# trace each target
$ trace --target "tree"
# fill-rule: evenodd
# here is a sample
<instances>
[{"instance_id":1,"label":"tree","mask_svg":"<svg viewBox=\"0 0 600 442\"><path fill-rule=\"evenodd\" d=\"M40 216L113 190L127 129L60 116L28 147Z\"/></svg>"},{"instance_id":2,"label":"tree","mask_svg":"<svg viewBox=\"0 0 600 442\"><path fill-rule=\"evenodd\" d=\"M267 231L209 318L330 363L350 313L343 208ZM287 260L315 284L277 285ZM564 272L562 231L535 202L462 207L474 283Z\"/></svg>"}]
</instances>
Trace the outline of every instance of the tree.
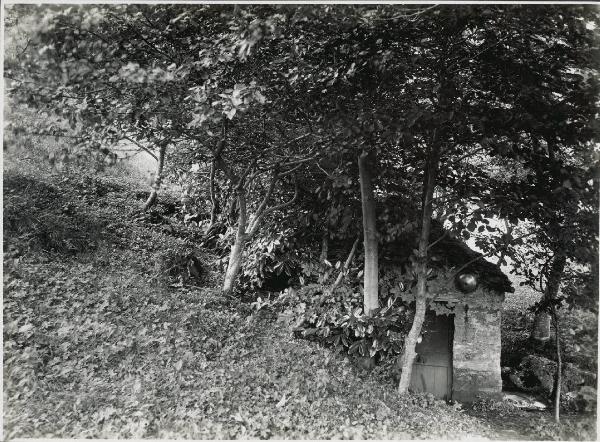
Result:
<instances>
[{"instance_id":1,"label":"tree","mask_svg":"<svg viewBox=\"0 0 600 442\"><path fill-rule=\"evenodd\" d=\"M448 142L474 144L468 132L481 136L480 140L494 140L498 137L507 137L509 126L514 133L514 113L520 116L521 126L519 136L528 139L535 139L542 136L552 120L547 108L536 108L531 104L530 97L537 94L544 96L556 94L566 97L563 109L566 113L587 106L584 116L562 126L561 136L566 137L568 133L572 141L584 146L593 131L578 129L587 123L586 119L595 109L590 92L595 86L582 93L577 89L575 96L569 96L573 86L572 79L566 79L564 72L576 66L585 68L589 63L589 54L591 31L583 31L585 24L579 21L580 14L585 15L587 10L546 10L534 19L522 8L510 8L499 20L493 19L486 12L477 18L466 10L448 12L452 19L446 21L454 26L450 29L442 29L432 33L441 39L446 49L438 60L448 63L438 68L440 89L444 91L444 80L452 79L452 99L461 101L461 105L453 107L453 125L442 138L448 137L446 143L440 151L440 170L442 174L452 170L456 158L462 158L464 153L448 148ZM491 71L488 57L505 60L508 64L523 66L524 61L538 58L541 52L547 53L548 68L531 63L526 97L518 93L510 70L499 73ZM420 315L416 314L403 357L403 369L399 390L404 391L409 385L413 351L410 338L418 336ZM499 142L481 142L469 150L510 157ZM521 143L517 158L530 158L532 162L538 155L534 145ZM523 46L523 37L532 33L540 37L544 47ZM420 238L425 242L427 224L422 222ZM559 40L568 42L569 50L556 47ZM501 24L505 19L511 30L504 35ZM423 187L425 208L429 188L426 181ZM435 145L431 145L430 157L436 163ZM554 26L554 21L570 21L570 25ZM456 46L458 41L466 39L471 45ZM582 48L581 52L569 53L574 46ZM440 105L437 110L438 114L449 110ZM553 85L553 90L548 90L546 81ZM440 131L445 129L444 125L436 125ZM424 210L423 220L430 215ZM476 78L476 83L464 80ZM477 96L485 96L485 103ZM479 108L479 116L472 111ZM542 118L544 125L536 124ZM415 297L418 303L419 295L419 289ZM417 307L418 314L425 309ZM546 169L546 173L552 173L553 169ZM565 57L566 51L571 57Z\"/></svg>"},{"instance_id":2,"label":"tree","mask_svg":"<svg viewBox=\"0 0 600 442\"><path fill-rule=\"evenodd\" d=\"M272 197L278 182L290 176L306 163L314 158L314 152L307 153L301 150L305 157L294 157L289 149L287 155L280 152L281 145L276 145L269 149L262 149L258 152L252 152L249 165L238 172L223 159L225 143L222 143L215 152L215 165L224 172L230 182L234 187L236 198L238 217L237 229L234 243L232 247L223 285L223 291L229 293L233 291L235 282L241 268L243 251L246 242L254 236L260 227L265 217L274 211L281 210L293 204L298 197L298 188L296 183L294 194L288 201L269 207L269 203ZM249 218L248 213L247 191L249 187L257 184L263 184L264 190L262 200L256 206L254 213ZM270 178L261 180L265 174L270 174ZM293 140L287 144L292 144Z\"/></svg>"},{"instance_id":3,"label":"tree","mask_svg":"<svg viewBox=\"0 0 600 442\"><path fill-rule=\"evenodd\" d=\"M361 192L362 208L363 233L364 237L364 311L368 315L375 309L379 307L379 303L378 294L379 290L378 267L378 242L376 222L376 211L371 172L374 166L373 154L364 152L359 155L358 160Z\"/></svg>"},{"instance_id":4,"label":"tree","mask_svg":"<svg viewBox=\"0 0 600 442\"><path fill-rule=\"evenodd\" d=\"M293 149L301 150L298 141L307 136L298 125L278 117L276 106L270 115L262 111L251 112L253 106L261 107L265 102L264 89L253 81L242 83L238 79L252 76L252 68L239 76L234 74L243 68L251 48L260 38L262 31L250 39L244 38L245 16L232 29L221 16L221 8L207 7L184 8L167 5L155 8L132 6L108 6L89 8L47 8L41 11L39 23L32 28L30 46L21 60L15 60L8 71L18 85L11 91L14 98L42 107L56 106L60 114L71 121L71 130L78 132L80 138L100 138L104 146L112 146L125 138L139 147L158 145L158 170L152 192L145 206L149 207L155 200L160 185L167 146L184 142L196 144L195 158L212 161L225 175L234 190L238 214L238 229L224 283L224 291L231 291L238 271L244 244L257 230L265 216L273 211L267 207L277 183L297 170L312 155L294 155ZM255 183L265 191L251 219L247 215L246 187ZM225 138L237 136L234 150ZM247 128L261 123L262 133ZM229 129L221 136L221 129L230 119ZM243 114L247 116L245 124L236 124ZM283 209L294 201L277 205L275 209ZM204 58L199 62L196 57L199 49ZM286 139L292 130L295 138ZM265 129L264 120L271 125Z\"/></svg>"},{"instance_id":5,"label":"tree","mask_svg":"<svg viewBox=\"0 0 600 442\"><path fill-rule=\"evenodd\" d=\"M554 318L558 368L555 378L555 418L559 419L561 350L558 324L560 319L559 307L563 299L559 295L560 282L576 276L583 265L584 273L590 272L597 250L597 195L595 184L598 171L597 154L591 149L598 136L597 126L593 122L598 111L597 103L598 85L597 79L598 63L591 55L597 51L597 39L590 24L598 21L598 13L586 8L565 10L561 8L548 13L544 19L556 24L555 28L535 35L546 44L537 51L548 54L546 69L535 70L528 79L526 92L515 96L510 107L519 116L516 133L503 132L500 118L499 129L490 142L506 144L498 152L499 156L518 162L518 168L503 167L488 176L496 175L490 180L482 178L480 188L482 212L490 214L490 209L513 224L527 223L528 234L516 236L509 230L498 238L495 246L477 241L488 253L494 250L502 256L501 263L507 255L511 258L514 271L526 276L526 282L544 294L537 310L533 336L549 338L549 318ZM531 57L524 50L520 56Z\"/></svg>"}]
</instances>

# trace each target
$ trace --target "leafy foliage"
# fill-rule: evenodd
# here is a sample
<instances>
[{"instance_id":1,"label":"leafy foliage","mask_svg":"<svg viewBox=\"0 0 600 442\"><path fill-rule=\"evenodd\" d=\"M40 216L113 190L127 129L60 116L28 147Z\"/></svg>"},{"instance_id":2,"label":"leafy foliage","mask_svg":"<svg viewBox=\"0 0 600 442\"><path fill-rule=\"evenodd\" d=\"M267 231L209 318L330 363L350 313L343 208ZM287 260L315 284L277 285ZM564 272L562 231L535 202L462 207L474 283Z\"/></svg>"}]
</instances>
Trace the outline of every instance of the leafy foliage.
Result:
<instances>
[{"instance_id":1,"label":"leafy foliage","mask_svg":"<svg viewBox=\"0 0 600 442\"><path fill-rule=\"evenodd\" d=\"M346 285L342 285L331 291L316 282L302 286L299 290L289 289L280 295L271 305L289 315L296 325L294 329L297 336L316 341L350 355L365 357L380 361L393 358L402 352L402 346L411 314L399 300L395 306L396 298L390 296L385 307L376 310L370 315L362 314L362 298L360 294Z\"/></svg>"},{"instance_id":2,"label":"leafy foliage","mask_svg":"<svg viewBox=\"0 0 600 442\"><path fill-rule=\"evenodd\" d=\"M521 410L511 403L502 401L496 401L489 399L480 398L471 404L470 409L479 414L501 413L505 416L512 414L522 414Z\"/></svg>"},{"instance_id":3,"label":"leafy foliage","mask_svg":"<svg viewBox=\"0 0 600 442\"><path fill-rule=\"evenodd\" d=\"M265 226L264 232L257 236L247 248L241 275L240 288L247 291L256 290L281 291L292 285L292 281L297 282L298 267L302 261L302 256L291 229L275 230L276 226Z\"/></svg>"},{"instance_id":4,"label":"leafy foliage","mask_svg":"<svg viewBox=\"0 0 600 442\"><path fill-rule=\"evenodd\" d=\"M5 246L11 256L17 257L32 250L72 255L88 251L96 247L102 226L99 220L92 219L76 205L63 195L60 189L53 185L34 180L6 174L3 181L6 208L3 214ZM93 187L88 190L96 195L101 187L94 189ZM29 198L23 198L22 194L29 194Z\"/></svg>"},{"instance_id":5,"label":"leafy foliage","mask_svg":"<svg viewBox=\"0 0 600 442\"><path fill-rule=\"evenodd\" d=\"M158 279L166 278L168 280L178 279L181 284L186 284L199 285L202 281L205 271L202 264L196 255L197 253L192 247L175 244L175 247L169 247L157 254L155 265Z\"/></svg>"}]
</instances>

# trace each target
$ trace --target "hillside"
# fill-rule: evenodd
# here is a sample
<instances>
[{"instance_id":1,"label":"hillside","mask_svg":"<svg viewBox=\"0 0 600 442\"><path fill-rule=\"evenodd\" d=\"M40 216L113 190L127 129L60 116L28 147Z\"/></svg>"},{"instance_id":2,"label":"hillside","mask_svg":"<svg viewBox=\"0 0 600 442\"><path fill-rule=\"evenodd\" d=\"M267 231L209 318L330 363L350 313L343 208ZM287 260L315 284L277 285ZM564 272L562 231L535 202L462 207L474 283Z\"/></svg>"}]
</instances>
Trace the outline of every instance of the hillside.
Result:
<instances>
[{"instance_id":1,"label":"hillside","mask_svg":"<svg viewBox=\"0 0 600 442\"><path fill-rule=\"evenodd\" d=\"M273 317L252 313L251 306L221 297L214 287L214 275L206 270L204 287L183 286L156 271L165 255L194 245L174 235L163 226L130 220L141 201L134 199L135 191L115 180L68 178L21 174L9 169L4 174L5 215L4 314L5 437L84 437L225 438L248 437L335 438L358 437L438 437L488 433L486 424L427 398L399 399L392 385L382 385L349 365L348 361L310 343L294 339ZM203 255L205 269L211 269L211 255Z\"/></svg>"},{"instance_id":2,"label":"hillside","mask_svg":"<svg viewBox=\"0 0 600 442\"><path fill-rule=\"evenodd\" d=\"M493 417L478 417L425 395L398 396L393 379L377 369L369 373L352 364L348 359L306 341L293 339L289 330L274 314L222 296L216 288L220 275L213 268L214 255L195 246L194 232L164 214L164 205L146 216L139 211L143 199L134 183L128 183L122 176L84 177L78 174L56 174L7 161L4 176L4 409L5 437L166 438L460 438L471 437L502 438L510 436L531 439L550 416L532 415L516 431L498 427ZM201 260L204 270L199 282L182 284L177 274L177 258L193 251Z\"/></svg>"}]
</instances>

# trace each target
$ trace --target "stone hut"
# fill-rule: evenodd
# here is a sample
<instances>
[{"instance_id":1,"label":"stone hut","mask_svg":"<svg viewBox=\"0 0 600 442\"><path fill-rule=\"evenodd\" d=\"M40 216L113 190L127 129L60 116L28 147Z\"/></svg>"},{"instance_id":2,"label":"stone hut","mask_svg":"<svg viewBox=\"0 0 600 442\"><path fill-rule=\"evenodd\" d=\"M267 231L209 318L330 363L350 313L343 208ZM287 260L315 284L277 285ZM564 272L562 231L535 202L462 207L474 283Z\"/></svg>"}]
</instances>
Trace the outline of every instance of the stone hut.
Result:
<instances>
[{"instance_id":1,"label":"stone hut","mask_svg":"<svg viewBox=\"0 0 600 442\"><path fill-rule=\"evenodd\" d=\"M431 300L420 342L416 349L418 354L413 370L411 385L413 391L429 392L440 398L462 402L471 402L480 397L499 398L502 390L501 367L501 312L505 293L514 291L509 280L498 266L486 260L460 240L452 237L439 222L433 221L430 239L429 264L433 271L428 280L428 293ZM380 245L380 297L385 298L392 287L397 287L393 279L404 276L410 267L410 260L416 245L416 229L398 226L399 231L393 239L386 238ZM351 247L347 240L329 244L329 259L343 261ZM279 282L275 276L265 280L263 286L270 290L280 290L294 283L290 277ZM476 279L476 286L471 290L463 290L454 280L461 275L470 275ZM411 303L410 290L404 290L401 295L405 302Z\"/></svg>"},{"instance_id":2,"label":"stone hut","mask_svg":"<svg viewBox=\"0 0 600 442\"><path fill-rule=\"evenodd\" d=\"M437 223L432 230L431 238L430 263L434 270L428 282L428 292L431 298L420 342L417 346L417 358L413 367L411 386L412 391L429 392L440 398L462 402L471 402L480 397L497 399L501 396L502 385L500 359L501 355L501 315L504 293L515 291L507 277L498 266L488 261L461 241L451 237ZM406 261L411 252L406 246L414 247L413 242L405 239L384 245L382 260L387 268L406 265ZM457 278L462 275L474 277L476 285L466 288Z\"/></svg>"}]
</instances>

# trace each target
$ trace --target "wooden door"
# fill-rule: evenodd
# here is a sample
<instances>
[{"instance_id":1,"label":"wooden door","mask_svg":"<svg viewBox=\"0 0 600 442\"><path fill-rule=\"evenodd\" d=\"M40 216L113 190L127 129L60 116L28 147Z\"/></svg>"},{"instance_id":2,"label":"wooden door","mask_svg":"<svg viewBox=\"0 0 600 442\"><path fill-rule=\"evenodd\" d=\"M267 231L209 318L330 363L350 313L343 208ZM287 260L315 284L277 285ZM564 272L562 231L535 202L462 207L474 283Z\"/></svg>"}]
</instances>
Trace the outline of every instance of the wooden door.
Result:
<instances>
[{"instance_id":1,"label":"wooden door","mask_svg":"<svg viewBox=\"0 0 600 442\"><path fill-rule=\"evenodd\" d=\"M437 315L433 312L428 312L424 321L422 340L416 347L417 356L413 368L410 389L414 392L424 392L431 393L438 398L447 400L451 399L452 379L452 351L453 329L453 315Z\"/></svg>"}]
</instances>

